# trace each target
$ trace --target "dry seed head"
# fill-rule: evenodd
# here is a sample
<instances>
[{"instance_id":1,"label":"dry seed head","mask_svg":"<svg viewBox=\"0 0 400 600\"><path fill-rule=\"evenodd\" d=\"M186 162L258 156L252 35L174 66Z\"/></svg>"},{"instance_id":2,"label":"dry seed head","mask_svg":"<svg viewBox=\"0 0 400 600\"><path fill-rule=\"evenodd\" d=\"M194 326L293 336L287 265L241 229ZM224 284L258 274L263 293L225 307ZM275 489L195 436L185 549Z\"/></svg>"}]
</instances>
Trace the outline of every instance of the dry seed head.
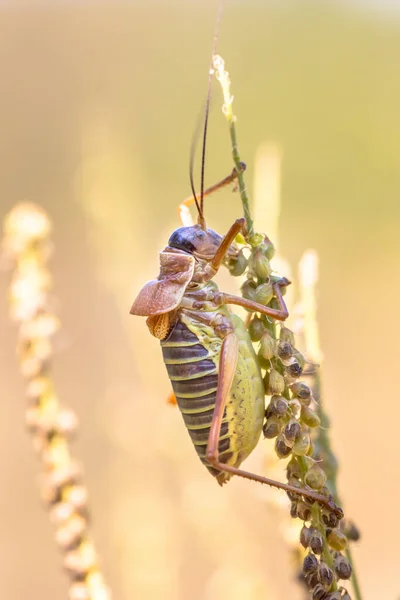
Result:
<instances>
[{"instance_id":1,"label":"dry seed head","mask_svg":"<svg viewBox=\"0 0 400 600\"><path fill-rule=\"evenodd\" d=\"M296 382L290 386L293 395L303 400L307 399L311 397L311 390L309 386L308 386L303 382Z\"/></svg>"},{"instance_id":2,"label":"dry seed head","mask_svg":"<svg viewBox=\"0 0 400 600\"><path fill-rule=\"evenodd\" d=\"M301 471L300 466L296 457L292 457L288 464L287 465L287 478L290 479L294 478L299 479L300 479L301 475Z\"/></svg>"},{"instance_id":3,"label":"dry seed head","mask_svg":"<svg viewBox=\"0 0 400 600\"><path fill-rule=\"evenodd\" d=\"M335 557L334 564L334 568L337 575L339 579L350 579L352 572L352 568L349 560L340 554Z\"/></svg>"},{"instance_id":4,"label":"dry seed head","mask_svg":"<svg viewBox=\"0 0 400 600\"><path fill-rule=\"evenodd\" d=\"M300 436L301 432L301 427L297 420L295 419L291 419L287 424L284 429L284 435L288 443L289 442L293 442Z\"/></svg>"},{"instance_id":5,"label":"dry seed head","mask_svg":"<svg viewBox=\"0 0 400 600\"><path fill-rule=\"evenodd\" d=\"M321 561L318 567L318 572L317 570L319 580L326 590L328 590L332 584L334 579L334 575L333 571L329 568L327 564Z\"/></svg>"},{"instance_id":6,"label":"dry seed head","mask_svg":"<svg viewBox=\"0 0 400 600\"><path fill-rule=\"evenodd\" d=\"M303 525L303 526L300 532L300 542L304 548L307 548L309 545L311 537L313 532L313 528Z\"/></svg>"},{"instance_id":7,"label":"dry seed head","mask_svg":"<svg viewBox=\"0 0 400 600\"><path fill-rule=\"evenodd\" d=\"M360 539L361 535L359 530L355 524L350 520L346 519L342 524L342 529L346 536L349 541L357 541Z\"/></svg>"},{"instance_id":8,"label":"dry seed head","mask_svg":"<svg viewBox=\"0 0 400 600\"><path fill-rule=\"evenodd\" d=\"M326 596L325 600L341 600L342 598L341 592L337 591L333 592L331 592Z\"/></svg>"},{"instance_id":9,"label":"dry seed head","mask_svg":"<svg viewBox=\"0 0 400 600\"><path fill-rule=\"evenodd\" d=\"M272 413L282 417L283 416L287 413L288 408L288 404L286 400L283 396L276 394L274 394L271 398L270 402L269 407L270 408Z\"/></svg>"},{"instance_id":10,"label":"dry seed head","mask_svg":"<svg viewBox=\"0 0 400 600\"><path fill-rule=\"evenodd\" d=\"M311 537L310 542L310 546L312 550L315 554L321 554L323 550L324 545L323 538L320 532L316 531L314 531L312 536Z\"/></svg>"},{"instance_id":11,"label":"dry seed head","mask_svg":"<svg viewBox=\"0 0 400 600\"><path fill-rule=\"evenodd\" d=\"M277 353L279 358L283 360L286 360L292 357L292 346L288 342L284 341L281 340L278 345Z\"/></svg>"},{"instance_id":12,"label":"dry seed head","mask_svg":"<svg viewBox=\"0 0 400 600\"><path fill-rule=\"evenodd\" d=\"M310 553L309 552L304 559L303 564L303 573L306 575L315 572L318 566L318 560L314 554Z\"/></svg>"},{"instance_id":13,"label":"dry seed head","mask_svg":"<svg viewBox=\"0 0 400 600\"><path fill-rule=\"evenodd\" d=\"M297 359L294 359L285 369L289 377L293 378L297 378L301 376L302 372L302 367L300 363Z\"/></svg>"},{"instance_id":14,"label":"dry seed head","mask_svg":"<svg viewBox=\"0 0 400 600\"><path fill-rule=\"evenodd\" d=\"M310 519L311 515L311 510L309 506L303 501L298 502L297 511L297 517L302 520L304 521L308 521ZM313 534L310 539L310 546L312 540L314 536L314 534Z\"/></svg>"},{"instance_id":15,"label":"dry seed head","mask_svg":"<svg viewBox=\"0 0 400 600\"><path fill-rule=\"evenodd\" d=\"M312 593L312 600L323 600L325 599L326 591L323 585L319 583L313 588Z\"/></svg>"},{"instance_id":16,"label":"dry seed head","mask_svg":"<svg viewBox=\"0 0 400 600\"><path fill-rule=\"evenodd\" d=\"M279 458L285 458L290 455L291 451L291 448L286 444L286 440L282 434L280 434L277 438L275 444L275 449L277 454Z\"/></svg>"},{"instance_id":17,"label":"dry seed head","mask_svg":"<svg viewBox=\"0 0 400 600\"><path fill-rule=\"evenodd\" d=\"M282 425L277 417L274 416L270 416L264 424L263 429L264 437L270 439L274 438L275 437L280 433L282 426Z\"/></svg>"},{"instance_id":18,"label":"dry seed head","mask_svg":"<svg viewBox=\"0 0 400 600\"><path fill-rule=\"evenodd\" d=\"M325 507L322 511L322 520L325 525L329 528L332 529L337 526L338 522L338 519L335 513L326 508Z\"/></svg>"}]
</instances>

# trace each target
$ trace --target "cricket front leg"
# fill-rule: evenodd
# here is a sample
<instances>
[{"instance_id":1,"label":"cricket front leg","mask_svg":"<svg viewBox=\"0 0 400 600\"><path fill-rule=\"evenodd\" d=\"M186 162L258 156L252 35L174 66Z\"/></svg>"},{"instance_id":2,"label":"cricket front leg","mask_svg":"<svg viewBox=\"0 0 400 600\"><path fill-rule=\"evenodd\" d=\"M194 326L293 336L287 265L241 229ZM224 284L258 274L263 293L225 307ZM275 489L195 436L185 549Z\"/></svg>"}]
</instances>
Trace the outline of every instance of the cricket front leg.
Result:
<instances>
[{"instance_id":1,"label":"cricket front leg","mask_svg":"<svg viewBox=\"0 0 400 600\"><path fill-rule=\"evenodd\" d=\"M236 370L238 355L238 341L235 334L231 333L224 339L221 350L219 365L219 372L218 383L215 406L211 424L206 453L206 459L209 464L217 470L235 475L293 493L302 498L306 497L310 499L318 502L327 507L339 516L342 516L342 511L336 506L331 497L327 497L323 495L308 489L300 488L242 470L233 466L225 464L219 460L218 447L222 421L227 400Z\"/></svg>"}]
</instances>

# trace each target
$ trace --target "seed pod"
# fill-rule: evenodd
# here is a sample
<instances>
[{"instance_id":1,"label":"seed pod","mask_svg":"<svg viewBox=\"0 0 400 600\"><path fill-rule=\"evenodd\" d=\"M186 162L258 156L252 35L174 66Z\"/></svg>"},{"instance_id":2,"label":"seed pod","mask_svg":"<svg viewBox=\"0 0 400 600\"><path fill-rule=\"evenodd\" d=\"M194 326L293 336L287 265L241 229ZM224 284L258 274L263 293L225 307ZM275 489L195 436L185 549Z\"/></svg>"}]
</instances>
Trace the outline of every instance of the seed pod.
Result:
<instances>
[{"instance_id":1,"label":"seed pod","mask_svg":"<svg viewBox=\"0 0 400 600\"><path fill-rule=\"evenodd\" d=\"M250 322L249 327L249 331L250 337L253 342L257 342L260 341L264 333L265 329L264 324L262 319L256 316L255 315Z\"/></svg>"},{"instance_id":2,"label":"seed pod","mask_svg":"<svg viewBox=\"0 0 400 600\"><path fill-rule=\"evenodd\" d=\"M318 566L318 560L314 554L310 553L309 552L304 559L303 564L303 573L306 575L315 572Z\"/></svg>"},{"instance_id":3,"label":"seed pod","mask_svg":"<svg viewBox=\"0 0 400 600\"><path fill-rule=\"evenodd\" d=\"M300 542L304 548L308 548L313 531L314 530L310 527L306 527L308 526L304 525L303 526L300 533Z\"/></svg>"},{"instance_id":4,"label":"seed pod","mask_svg":"<svg viewBox=\"0 0 400 600\"><path fill-rule=\"evenodd\" d=\"M264 329L261 339L259 354L264 358L269 360L273 358L275 350L276 342L270 333Z\"/></svg>"},{"instance_id":5,"label":"seed pod","mask_svg":"<svg viewBox=\"0 0 400 600\"><path fill-rule=\"evenodd\" d=\"M290 516L293 518L297 518L297 501L292 501L290 508Z\"/></svg>"},{"instance_id":6,"label":"seed pod","mask_svg":"<svg viewBox=\"0 0 400 600\"><path fill-rule=\"evenodd\" d=\"M271 273L271 267L268 259L262 252L258 247L253 254L252 266L258 278L263 279L268 279Z\"/></svg>"},{"instance_id":7,"label":"seed pod","mask_svg":"<svg viewBox=\"0 0 400 600\"><path fill-rule=\"evenodd\" d=\"M310 508L304 501L300 501L298 504L297 509L297 517L304 521L308 521L309 520L311 516L311 512ZM313 536L311 536L310 541L311 544L311 540Z\"/></svg>"},{"instance_id":8,"label":"seed pod","mask_svg":"<svg viewBox=\"0 0 400 600\"><path fill-rule=\"evenodd\" d=\"M310 445L310 437L308 433L304 433L300 435L300 436L296 441L294 445L293 450L294 454L299 455L297 456L302 456L306 455L309 449Z\"/></svg>"},{"instance_id":9,"label":"seed pod","mask_svg":"<svg viewBox=\"0 0 400 600\"><path fill-rule=\"evenodd\" d=\"M300 466L296 457L292 457L290 461L288 462L286 471L287 473L287 478L290 479L294 478L299 479L300 479L301 475L301 471Z\"/></svg>"},{"instance_id":10,"label":"seed pod","mask_svg":"<svg viewBox=\"0 0 400 600\"><path fill-rule=\"evenodd\" d=\"M295 340L293 332L288 328L283 326L284 327L281 327L279 339L284 342L286 342L293 346L295 345Z\"/></svg>"},{"instance_id":11,"label":"seed pod","mask_svg":"<svg viewBox=\"0 0 400 600\"><path fill-rule=\"evenodd\" d=\"M341 592L337 591L333 592L332 592L327 595L325 600L342 600L342 597Z\"/></svg>"},{"instance_id":12,"label":"seed pod","mask_svg":"<svg viewBox=\"0 0 400 600\"><path fill-rule=\"evenodd\" d=\"M311 537L310 542L310 546L312 550L315 554L321 554L323 550L324 545L323 542L323 538L321 534L317 531L315 531Z\"/></svg>"},{"instance_id":13,"label":"seed pod","mask_svg":"<svg viewBox=\"0 0 400 600\"><path fill-rule=\"evenodd\" d=\"M274 438L275 437L279 434L282 427L282 424L280 423L278 418L274 416L271 417L265 422L263 428L264 437L270 439Z\"/></svg>"},{"instance_id":14,"label":"seed pod","mask_svg":"<svg viewBox=\"0 0 400 600\"><path fill-rule=\"evenodd\" d=\"M336 528L337 529L332 529L327 537L327 540L330 546L335 550L339 552L347 548L348 542L347 538L343 532Z\"/></svg>"},{"instance_id":15,"label":"seed pod","mask_svg":"<svg viewBox=\"0 0 400 600\"><path fill-rule=\"evenodd\" d=\"M319 583L319 584L316 585L312 591L312 600L322 600L326 597L325 596L326 591L323 585Z\"/></svg>"},{"instance_id":16,"label":"seed pod","mask_svg":"<svg viewBox=\"0 0 400 600\"><path fill-rule=\"evenodd\" d=\"M249 279L245 281L241 287L242 294L244 298L255 302L255 298L256 284L253 280Z\"/></svg>"},{"instance_id":17,"label":"seed pod","mask_svg":"<svg viewBox=\"0 0 400 600\"><path fill-rule=\"evenodd\" d=\"M260 245L260 249L263 254L270 260L272 259L275 253L275 249L272 243L269 240L264 242Z\"/></svg>"},{"instance_id":18,"label":"seed pod","mask_svg":"<svg viewBox=\"0 0 400 600\"><path fill-rule=\"evenodd\" d=\"M281 340L278 345L278 349L277 351L279 358L285 360L289 359L292 355L292 347L288 342L284 341Z\"/></svg>"},{"instance_id":19,"label":"seed pod","mask_svg":"<svg viewBox=\"0 0 400 600\"><path fill-rule=\"evenodd\" d=\"M295 378L297 378L301 376L303 370L301 365L298 361L297 359L294 359L292 363L286 367L286 371L290 377Z\"/></svg>"},{"instance_id":20,"label":"seed pod","mask_svg":"<svg viewBox=\"0 0 400 600\"><path fill-rule=\"evenodd\" d=\"M342 529L346 536L349 541L357 541L359 540L361 536L360 532L354 522L346 519L346 520L342 525Z\"/></svg>"},{"instance_id":21,"label":"seed pod","mask_svg":"<svg viewBox=\"0 0 400 600\"><path fill-rule=\"evenodd\" d=\"M322 511L322 520L325 525L329 528L333 529L337 525L338 521L338 519L334 512L333 512L326 508L325 507Z\"/></svg>"},{"instance_id":22,"label":"seed pod","mask_svg":"<svg viewBox=\"0 0 400 600\"><path fill-rule=\"evenodd\" d=\"M351 598L347 591L342 588L344 590L344 594L342 595L341 600L351 600Z\"/></svg>"},{"instance_id":23,"label":"seed pod","mask_svg":"<svg viewBox=\"0 0 400 600\"><path fill-rule=\"evenodd\" d=\"M303 406L301 412L301 420L307 425L312 428L319 427L320 425L320 418L316 412L315 412L307 406Z\"/></svg>"},{"instance_id":24,"label":"seed pod","mask_svg":"<svg viewBox=\"0 0 400 600\"><path fill-rule=\"evenodd\" d=\"M313 489L315 490L319 490L326 484L327 477L325 473L319 466L315 464L307 472L304 479L305 483Z\"/></svg>"},{"instance_id":25,"label":"seed pod","mask_svg":"<svg viewBox=\"0 0 400 600\"><path fill-rule=\"evenodd\" d=\"M266 305L272 300L273 296L273 290L272 285L269 281L268 283L264 283L258 286L256 290L255 297L256 302L257 302L263 305Z\"/></svg>"},{"instance_id":26,"label":"seed pod","mask_svg":"<svg viewBox=\"0 0 400 600\"><path fill-rule=\"evenodd\" d=\"M283 396L279 395L273 395L271 398L269 406L271 410L272 413L281 417L285 415L288 409L288 404L286 400Z\"/></svg>"},{"instance_id":27,"label":"seed pod","mask_svg":"<svg viewBox=\"0 0 400 600\"><path fill-rule=\"evenodd\" d=\"M311 397L311 390L309 386L308 386L303 382L297 382L290 386L291 392L292 390L293 395L303 400L307 399Z\"/></svg>"},{"instance_id":28,"label":"seed pod","mask_svg":"<svg viewBox=\"0 0 400 600\"><path fill-rule=\"evenodd\" d=\"M336 557L334 561L334 568L338 578L343 579L350 579L352 572L352 568L350 563L347 558L339 554Z\"/></svg>"},{"instance_id":29,"label":"seed pod","mask_svg":"<svg viewBox=\"0 0 400 600\"><path fill-rule=\"evenodd\" d=\"M291 441L292 442L299 437L299 436L301 432L301 427L297 420L293 419L291 419L287 424L284 429L284 435L287 441Z\"/></svg>"},{"instance_id":30,"label":"seed pod","mask_svg":"<svg viewBox=\"0 0 400 600\"><path fill-rule=\"evenodd\" d=\"M282 434L280 434L277 438L276 440L275 447L276 452L279 458L285 458L290 455L291 451L291 449L286 443L284 438Z\"/></svg>"},{"instance_id":31,"label":"seed pod","mask_svg":"<svg viewBox=\"0 0 400 600\"><path fill-rule=\"evenodd\" d=\"M228 268L231 275L238 276L242 275L245 271L248 265L248 261L244 254L242 248L238 254L236 258L230 260L228 264Z\"/></svg>"},{"instance_id":32,"label":"seed pod","mask_svg":"<svg viewBox=\"0 0 400 600\"><path fill-rule=\"evenodd\" d=\"M271 369L269 376L269 394L282 394L285 389L285 381L283 376L275 369Z\"/></svg>"},{"instance_id":33,"label":"seed pod","mask_svg":"<svg viewBox=\"0 0 400 600\"><path fill-rule=\"evenodd\" d=\"M334 579L334 575L333 571L329 568L327 564L321 561L318 567L318 576L320 583L324 586L325 590L328 590L332 584Z\"/></svg>"}]
</instances>

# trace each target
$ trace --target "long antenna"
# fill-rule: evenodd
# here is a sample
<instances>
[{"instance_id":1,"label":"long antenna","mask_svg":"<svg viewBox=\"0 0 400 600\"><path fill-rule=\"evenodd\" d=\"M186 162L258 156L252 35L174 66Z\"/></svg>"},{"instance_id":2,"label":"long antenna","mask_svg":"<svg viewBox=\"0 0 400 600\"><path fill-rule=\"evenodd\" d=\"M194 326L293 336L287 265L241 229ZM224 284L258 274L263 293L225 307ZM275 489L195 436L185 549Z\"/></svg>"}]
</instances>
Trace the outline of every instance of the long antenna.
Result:
<instances>
[{"instance_id":1,"label":"long antenna","mask_svg":"<svg viewBox=\"0 0 400 600\"><path fill-rule=\"evenodd\" d=\"M218 12L213 42L211 61L208 78L208 83L203 134L201 164L201 181L200 204L199 203L195 189L194 180L194 167L195 147L200 127L200 122L198 122L192 141L190 153L190 169L189 173L191 189L198 213L198 222L204 230L206 227L203 208L204 204L204 197L205 161L207 134L209 111L211 95L211 86L213 71L213 58L215 54L218 41L221 20L223 7L223 0L220 0L218 7Z\"/></svg>"},{"instance_id":2,"label":"long antenna","mask_svg":"<svg viewBox=\"0 0 400 600\"><path fill-rule=\"evenodd\" d=\"M203 140L201 162L201 178L200 201L200 216L201 224L205 229L204 212L204 191L205 169L205 161L206 147L208 123L209 112L211 93L211 85L213 73L213 59L216 52L218 41L221 21L223 8L223 0L220 0L218 8L218 12L214 35L212 51L211 60L208 78L208 84L206 104L204 125L203 134Z\"/></svg>"}]
</instances>

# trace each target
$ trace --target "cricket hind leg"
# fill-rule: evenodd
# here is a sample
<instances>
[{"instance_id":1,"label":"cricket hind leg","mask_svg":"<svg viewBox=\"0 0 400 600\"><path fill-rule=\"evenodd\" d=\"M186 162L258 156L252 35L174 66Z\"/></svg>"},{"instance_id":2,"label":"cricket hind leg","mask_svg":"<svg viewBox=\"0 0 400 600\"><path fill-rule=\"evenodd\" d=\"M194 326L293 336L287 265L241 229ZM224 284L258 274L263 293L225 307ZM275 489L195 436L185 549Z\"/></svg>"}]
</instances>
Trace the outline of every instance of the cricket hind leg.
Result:
<instances>
[{"instance_id":1,"label":"cricket hind leg","mask_svg":"<svg viewBox=\"0 0 400 600\"><path fill-rule=\"evenodd\" d=\"M209 465L218 471L231 475L235 475L280 489L293 494L302 498L306 498L318 502L332 511L340 517L343 515L342 511L333 501L332 497L328 497L309 489L296 487L292 485L284 483L240 469L234 466L226 464L220 460L218 448L221 426L228 395L232 384L236 369L238 354L238 340L233 332L224 339L221 350L219 368L218 386L216 396L215 406L210 429L206 452L206 460ZM229 479L229 477L217 477L219 482L223 483Z\"/></svg>"}]
</instances>

